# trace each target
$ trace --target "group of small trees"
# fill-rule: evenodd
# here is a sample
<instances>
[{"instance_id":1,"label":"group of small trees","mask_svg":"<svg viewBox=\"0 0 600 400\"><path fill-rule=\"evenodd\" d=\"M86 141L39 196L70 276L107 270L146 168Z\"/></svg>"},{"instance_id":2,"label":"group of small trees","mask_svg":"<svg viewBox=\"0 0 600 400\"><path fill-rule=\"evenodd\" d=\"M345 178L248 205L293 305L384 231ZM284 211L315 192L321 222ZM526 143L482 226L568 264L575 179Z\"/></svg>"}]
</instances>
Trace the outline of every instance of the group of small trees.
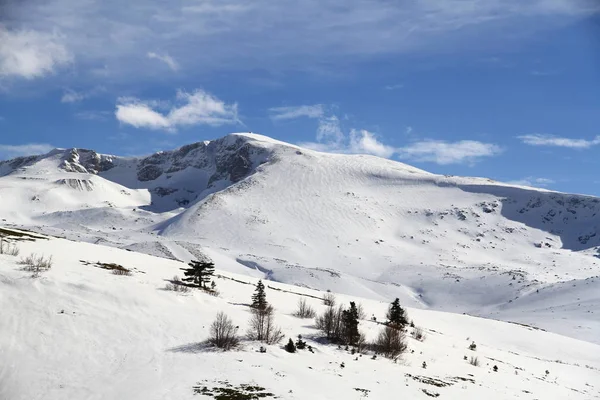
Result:
<instances>
[{"instance_id":1,"label":"group of small trees","mask_svg":"<svg viewBox=\"0 0 600 400\"><path fill-rule=\"evenodd\" d=\"M316 328L320 330L329 341L342 345L353 346L353 351L361 352L368 348L388 358L395 359L407 349L405 334L405 327L409 324L406 312L400 305L398 297L391 303L386 316L387 320L374 343L367 344L364 336L359 329L361 312L353 300L346 309L343 305L335 306L335 296L328 292L323 301L328 306L323 314L316 317ZM274 309L267 301L266 296L265 285L259 280L252 296L250 307L251 316L246 337L250 340L260 341L269 344L277 344L285 337L280 328L275 325ZM238 327L221 311L211 325L209 342L215 346L227 350L239 345ZM315 311L308 304L305 299L299 299L298 308L294 315L300 318L310 318L315 316ZM304 349L306 344L299 335L298 343L294 343L291 338L284 349L292 354L298 349ZM196 279L193 283L201 284L208 281L203 279L202 274L206 270L196 267L194 271L201 271L199 275L190 273L187 279Z\"/></svg>"},{"instance_id":2,"label":"group of small trees","mask_svg":"<svg viewBox=\"0 0 600 400\"><path fill-rule=\"evenodd\" d=\"M368 347L377 353L389 358L395 359L406 350L407 346L405 336L405 328L408 323L406 312L399 304L399 299L395 299L389 307L387 315L387 321L385 325L374 342L368 346L366 345L364 335L359 332L359 312L355 302L350 302L350 306L346 309L341 305L336 308L333 302L327 301L328 306L324 313L316 318L316 326L324 335L329 340L333 342L349 346L354 346L359 352Z\"/></svg>"},{"instance_id":3,"label":"group of small trees","mask_svg":"<svg viewBox=\"0 0 600 400\"><path fill-rule=\"evenodd\" d=\"M265 285L259 280L252 298L251 309L251 314L248 331L245 336L250 340L254 340L263 342L267 344L275 344L280 342L284 336L281 329L275 325L274 308L267 302L266 298ZM238 329L228 317L224 313L220 312L211 326L209 342L215 346L226 350L230 349L238 344L240 340L237 333Z\"/></svg>"}]
</instances>

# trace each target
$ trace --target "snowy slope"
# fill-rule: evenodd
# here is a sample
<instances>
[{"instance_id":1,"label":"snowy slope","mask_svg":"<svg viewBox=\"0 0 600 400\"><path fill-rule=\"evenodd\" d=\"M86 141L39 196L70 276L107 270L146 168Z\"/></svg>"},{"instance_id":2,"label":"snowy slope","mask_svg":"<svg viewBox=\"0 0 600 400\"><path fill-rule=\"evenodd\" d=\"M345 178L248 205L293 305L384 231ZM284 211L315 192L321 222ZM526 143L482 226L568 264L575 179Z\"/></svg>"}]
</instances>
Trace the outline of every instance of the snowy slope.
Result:
<instances>
[{"instance_id":1,"label":"snowy slope","mask_svg":"<svg viewBox=\"0 0 600 400\"><path fill-rule=\"evenodd\" d=\"M57 150L42 156L0 163L0 216L6 223L35 229L51 234L188 261L200 251L211 251L237 261L222 269L320 290L330 290L380 300L397 296L413 307L472 314L527 323L600 344L600 314L600 292L570 282L589 282L600 274L599 249L600 199L504 184L485 179L434 175L404 164L371 156L318 153L254 134L234 134L209 142L202 142L143 158L122 158L97 154L88 150ZM576 314L577 322L569 326L559 322ZM544 305L551 296L553 300L551 309ZM586 302L573 303L583 296Z\"/></svg>"},{"instance_id":2,"label":"snowy slope","mask_svg":"<svg viewBox=\"0 0 600 400\"><path fill-rule=\"evenodd\" d=\"M289 354L278 345L267 346L267 353L258 353L259 343L245 341L240 350L224 353L204 348L200 343L208 337L208 326L218 311L225 311L244 332L249 316L247 305L257 279L218 270L217 286L222 295L213 297L199 291L184 295L163 290L165 283L185 264L175 261L108 247L51 238L16 242L23 256L33 252L54 257L54 267L39 278L33 279L16 264L17 258L0 254L0 307L3 311L0 339L0 398L13 400L54 399L188 399L213 398L194 394L193 386L222 387L225 381L234 386L248 384L261 387L281 399L391 399L395 398L426 399L437 395L442 399L592 399L600 397L600 346L519 325L456 314L408 308L409 316L427 332L423 342L408 338L409 350L398 363L379 357L373 361L369 353L361 357L320 341L311 320L302 320L291 316L301 295L320 312L324 309L320 292L268 281L267 298L276 308L276 320L289 338L301 334L316 351ZM339 302L354 300L362 303L367 314L383 319L389 298L385 302L340 295ZM135 271L131 276L117 276L85 262L118 263ZM218 268L236 269L238 264L233 258L208 250ZM370 339L375 337L381 325L365 319L358 324ZM476 355L482 364L478 367L470 365L463 357ZM477 352L466 349L472 340L477 343ZM499 372L491 371L495 364Z\"/></svg>"}]
</instances>

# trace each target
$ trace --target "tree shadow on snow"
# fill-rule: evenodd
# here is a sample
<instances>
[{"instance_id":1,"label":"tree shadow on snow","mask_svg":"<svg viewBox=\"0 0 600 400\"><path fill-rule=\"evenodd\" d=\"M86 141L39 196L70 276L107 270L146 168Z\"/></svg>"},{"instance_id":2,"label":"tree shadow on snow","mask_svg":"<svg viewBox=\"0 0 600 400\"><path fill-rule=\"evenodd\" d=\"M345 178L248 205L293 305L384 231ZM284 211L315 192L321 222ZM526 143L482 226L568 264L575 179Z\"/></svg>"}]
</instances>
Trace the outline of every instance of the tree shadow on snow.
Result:
<instances>
[{"instance_id":1,"label":"tree shadow on snow","mask_svg":"<svg viewBox=\"0 0 600 400\"><path fill-rule=\"evenodd\" d=\"M193 354L209 352L221 352L222 350L215 347L209 342L197 342L195 343L191 343L178 346L167 349L166 351L176 353L189 353Z\"/></svg>"}]
</instances>

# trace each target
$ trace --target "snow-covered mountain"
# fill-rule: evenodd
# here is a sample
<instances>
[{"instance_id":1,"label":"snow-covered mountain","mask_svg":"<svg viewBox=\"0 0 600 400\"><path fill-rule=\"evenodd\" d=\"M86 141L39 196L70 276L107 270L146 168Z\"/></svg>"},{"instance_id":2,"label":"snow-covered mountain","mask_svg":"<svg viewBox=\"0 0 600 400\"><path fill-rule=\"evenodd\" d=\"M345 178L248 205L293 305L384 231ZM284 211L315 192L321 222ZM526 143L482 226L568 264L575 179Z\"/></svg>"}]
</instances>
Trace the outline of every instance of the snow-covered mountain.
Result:
<instances>
[{"instance_id":1,"label":"snow-covered mountain","mask_svg":"<svg viewBox=\"0 0 600 400\"><path fill-rule=\"evenodd\" d=\"M202 142L140 158L122 158L79 149L56 150L44 155L0 162L0 216L4 224L25 227L43 232L186 261L208 251L234 260L223 267L229 271L322 290L328 290L380 300L398 296L409 306L472 314L538 325L546 329L600 343L600 276L599 253L600 199L500 183L486 179L435 175L397 162L370 156L320 153L254 134L233 134L213 141Z\"/></svg>"}]
</instances>

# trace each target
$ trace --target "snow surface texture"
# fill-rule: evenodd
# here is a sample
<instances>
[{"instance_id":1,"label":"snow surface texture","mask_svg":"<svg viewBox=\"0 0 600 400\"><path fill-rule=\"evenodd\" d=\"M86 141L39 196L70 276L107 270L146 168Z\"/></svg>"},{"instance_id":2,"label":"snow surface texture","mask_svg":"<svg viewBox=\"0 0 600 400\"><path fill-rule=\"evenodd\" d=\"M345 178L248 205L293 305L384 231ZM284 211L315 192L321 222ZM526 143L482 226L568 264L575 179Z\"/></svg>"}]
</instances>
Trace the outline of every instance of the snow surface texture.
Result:
<instances>
[{"instance_id":1,"label":"snow surface texture","mask_svg":"<svg viewBox=\"0 0 600 400\"><path fill-rule=\"evenodd\" d=\"M54 267L35 280L17 264L19 258L0 254L0 307L2 314L0 337L0 398L13 400L112 399L188 399L213 398L194 393L193 387L259 386L281 399L426 399L437 396L441 399L600 399L600 346L595 344L520 325L452 313L408 308L409 317L426 332L424 342L408 337L408 350L398 363L381 357L373 360L370 354L360 356L321 341L312 321L293 317L298 299L303 298L320 313L326 308L320 299L324 292L267 281L267 300L276 307L276 322L287 336L279 346L245 341L239 350L224 353L201 345L209 334L209 327L217 312L225 311L244 333L248 325L249 304L257 279L218 270L216 281L220 296L216 298L196 289L186 294L163 290L167 282L185 263L119 249L60 239L19 237L8 231L11 244L17 244L23 256L32 253L53 257ZM367 316L375 315L379 321L383 320L389 303L338 294L337 301L345 304L353 300L362 304ZM209 248L203 256L211 258L220 268L230 270L241 268L235 258ZM299 334L314 348L314 353L304 350L294 354L287 353L281 346ZM94 263L117 263L133 271L130 276L112 275L109 270L95 267ZM372 340L382 327L376 322L361 319L359 328ZM465 357L478 357L480 366L471 366ZM473 340L477 345L476 352L467 349ZM259 353L260 346L266 346L266 353Z\"/></svg>"},{"instance_id":2,"label":"snow surface texture","mask_svg":"<svg viewBox=\"0 0 600 400\"><path fill-rule=\"evenodd\" d=\"M320 153L245 132L142 158L121 158L78 149L55 150L45 155L0 162L0 217L7 226L24 227L49 234L136 251L186 262L207 251L236 261L217 267L227 271L315 289L386 301L397 296L410 307L463 313L528 324L579 339L600 343L600 233L600 199L505 184L485 179L434 175L401 163L365 155L340 155Z\"/></svg>"}]
</instances>

